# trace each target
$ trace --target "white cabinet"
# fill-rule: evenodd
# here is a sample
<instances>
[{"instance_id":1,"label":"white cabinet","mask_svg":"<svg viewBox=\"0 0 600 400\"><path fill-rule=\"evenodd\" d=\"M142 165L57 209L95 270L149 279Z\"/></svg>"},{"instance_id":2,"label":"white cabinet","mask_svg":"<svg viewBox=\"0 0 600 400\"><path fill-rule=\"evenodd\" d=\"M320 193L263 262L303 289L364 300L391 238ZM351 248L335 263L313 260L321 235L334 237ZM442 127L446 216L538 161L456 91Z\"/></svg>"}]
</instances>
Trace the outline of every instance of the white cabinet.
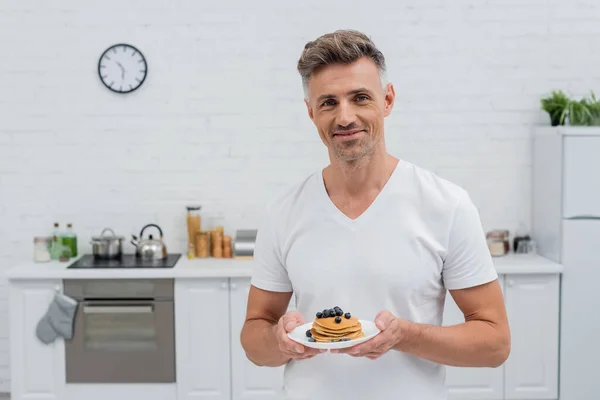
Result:
<instances>
[{"instance_id":1,"label":"white cabinet","mask_svg":"<svg viewBox=\"0 0 600 400\"><path fill-rule=\"evenodd\" d=\"M559 309L559 275L507 275L505 283L505 298L512 336L512 352L504 366L505 380L505 398L514 400L537 399L558 399Z\"/></svg>"},{"instance_id":2,"label":"white cabinet","mask_svg":"<svg viewBox=\"0 0 600 400\"><path fill-rule=\"evenodd\" d=\"M476 368L456 367L448 366L446 369L446 384L448 388L449 395L449 400L468 400L475 399L500 400L504 398L504 373L503 368ZM464 316L454 301L450 293L447 293L443 320L443 325L447 326L459 324L465 321ZM501 286L503 282L503 276L498 276Z\"/></svg>"},{"instance_id":3,"label":"white cabinet","mask_svg":"<svg viewBox=\"0 0 600 400\"><path fill-rule=\"evenodd\" d=\"M46 280L42 281L28 280L29 281L11 283L9 293L9 312L10 322L9 326L10 342L11 382L11 399L16 400L64 400L65 375L64 342L61 338L47 345L42 343L36 336L36 327L41 317L46 313L53 298L56 289L60 290L62 282Z\"/></svg>"},{"instance_id":4,"label":"white cabinet","mask_svg":"<svg viewBox=\"0 0 600 400\"><path fill-rule=\"evenodd\" d=\"M564 139L563 150L564 154L563 183L563 218L591 216L600 217L600 179L599 181L596 174L600 169L600 159L597 157L600 152L600 136L566 136Z\"/></svg>"},{"instance_id":5,"label":"white cabinet","mask_svg":"<svg viewBox=\"0 0 600 400\"><path fill-rule=\"evenodd\" d=\"M178 280L175 286L176 350L177 390L177 400L229 400L231 395L230 372L230 324L229 283L228 278L210 279L208 278Z\"/></svg>"},{"instance_id":6,"label":"white cabinet","mask_svg":"<svg viewBox=\"0 0 600 400\"><path fill-rule=\"evenodd\" d=\"M504 364L497 368L473 368L447 367L446 383L448 387L450 400L468 400L477 399L486 400L505 399L509 400L546 399L558 399L559 305L559 274L511 274L498 277L503 288L504 296L511 332L512 347L510 356ZM464 317L448 292L446 299L443 325L446 326L464 322Z\"/></svg>"},{"instance_id":7,"label":"white cabinet","mask_svg":"<svg viewBox=\"0 0 600 400\"><path fill-rule=\"evenodd\" d=\"M250 287L250 278L232 278L230 282L231 328L231 366L232 378L231 382L232 392L232 400L279 400L282 396L281 388L283 383L283 367L274 368L268 367L258 367L248 360L241 345L240 338L241 330L245 319L248 295Z\"/></svg>"}]
</instances>

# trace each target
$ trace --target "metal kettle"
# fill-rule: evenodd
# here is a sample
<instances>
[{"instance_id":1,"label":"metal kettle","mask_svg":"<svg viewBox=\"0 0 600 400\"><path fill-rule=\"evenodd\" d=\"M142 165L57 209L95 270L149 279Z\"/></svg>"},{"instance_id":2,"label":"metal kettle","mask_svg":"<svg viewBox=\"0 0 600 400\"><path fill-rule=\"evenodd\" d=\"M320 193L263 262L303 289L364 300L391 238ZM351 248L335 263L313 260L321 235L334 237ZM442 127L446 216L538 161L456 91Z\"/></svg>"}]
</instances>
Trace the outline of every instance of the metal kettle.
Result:
<instances>
[{"instance_id":1,"label":"metal kettle","mask_svg":"<svg viewBox=\"0 0 600 400\"><path fill-rule=\"evenodd\" d=\"M167 249L163 239L163 233L161 228L155 224L148 224L142 228L140 235L140 240L138 243L136 237L132 235L135 241L131 241L136 247L136 256L145 260L163 260L167 258ZM150 227L154 227L157 228L160 234L160 238L155 240L151 234L146 240L143 236L145 229Z\"/></svg>"}]
</instances>

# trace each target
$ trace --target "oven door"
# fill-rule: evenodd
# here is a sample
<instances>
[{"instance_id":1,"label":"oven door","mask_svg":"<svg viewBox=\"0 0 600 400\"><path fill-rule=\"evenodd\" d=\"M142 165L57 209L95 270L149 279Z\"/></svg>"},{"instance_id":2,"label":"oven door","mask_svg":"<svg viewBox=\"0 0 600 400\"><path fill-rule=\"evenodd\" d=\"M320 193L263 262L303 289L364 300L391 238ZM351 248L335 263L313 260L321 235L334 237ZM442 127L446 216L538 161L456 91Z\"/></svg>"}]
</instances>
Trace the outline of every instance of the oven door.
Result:
<instances>
[{"instance_id":1,"label":"oven door","mask_svg":"<svg viewBox=\"0 0 600 400\"><path fill-rule=\"evenodd\" d=\"M70 383L78 382L95 383L126 383L175 382L174 323L173 301L137 300L113 300L81 300L77 310L73 338L65 341L66 359L66 380Z\"/></svg>"}]
</instances>

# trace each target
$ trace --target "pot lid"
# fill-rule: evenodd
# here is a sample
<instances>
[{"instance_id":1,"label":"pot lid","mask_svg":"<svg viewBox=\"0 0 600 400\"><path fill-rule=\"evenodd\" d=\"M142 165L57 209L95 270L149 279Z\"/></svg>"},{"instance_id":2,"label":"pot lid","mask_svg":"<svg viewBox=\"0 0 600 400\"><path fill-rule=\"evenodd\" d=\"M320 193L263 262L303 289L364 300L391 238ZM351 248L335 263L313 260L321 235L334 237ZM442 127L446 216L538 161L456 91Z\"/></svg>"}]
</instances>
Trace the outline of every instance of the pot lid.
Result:
<instances>
[{"instance_id":1,"label":"pot lid","mask_svg":"<svg viewBox=\"0 0 600 400\"><path fill-rule=\"evenodd\" d=\"M101 236L92 236L92 240L98 241L105 240L116 240L116 239L120 240L124 240L126 238L123 236L116 236L113 230L109 228L105 228L100 235ZM106 234L106 232L109 232L110 230L111 234Z\"/></svg>"}]
</instances>

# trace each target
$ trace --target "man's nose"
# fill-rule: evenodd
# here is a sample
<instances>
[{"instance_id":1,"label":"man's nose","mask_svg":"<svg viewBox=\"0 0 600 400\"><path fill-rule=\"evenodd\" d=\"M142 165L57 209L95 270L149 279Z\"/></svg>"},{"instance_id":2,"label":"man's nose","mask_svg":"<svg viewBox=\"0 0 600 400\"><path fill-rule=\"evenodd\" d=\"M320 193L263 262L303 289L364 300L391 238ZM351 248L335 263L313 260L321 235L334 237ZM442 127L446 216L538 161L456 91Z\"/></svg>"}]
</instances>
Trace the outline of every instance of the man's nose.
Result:
<instances>
[{"instance_id":1,"label":"man's nose","mask_svg":"<svg viewBox=\"0 0 600 400\"><path fill-rule=\"evenodd\" d=\"M345 102L341 102L338 107L337 124L343 127L346 127L357 121L356 120L356 116L353 109L349 103Z\"/></svg>"}]
</instances>

